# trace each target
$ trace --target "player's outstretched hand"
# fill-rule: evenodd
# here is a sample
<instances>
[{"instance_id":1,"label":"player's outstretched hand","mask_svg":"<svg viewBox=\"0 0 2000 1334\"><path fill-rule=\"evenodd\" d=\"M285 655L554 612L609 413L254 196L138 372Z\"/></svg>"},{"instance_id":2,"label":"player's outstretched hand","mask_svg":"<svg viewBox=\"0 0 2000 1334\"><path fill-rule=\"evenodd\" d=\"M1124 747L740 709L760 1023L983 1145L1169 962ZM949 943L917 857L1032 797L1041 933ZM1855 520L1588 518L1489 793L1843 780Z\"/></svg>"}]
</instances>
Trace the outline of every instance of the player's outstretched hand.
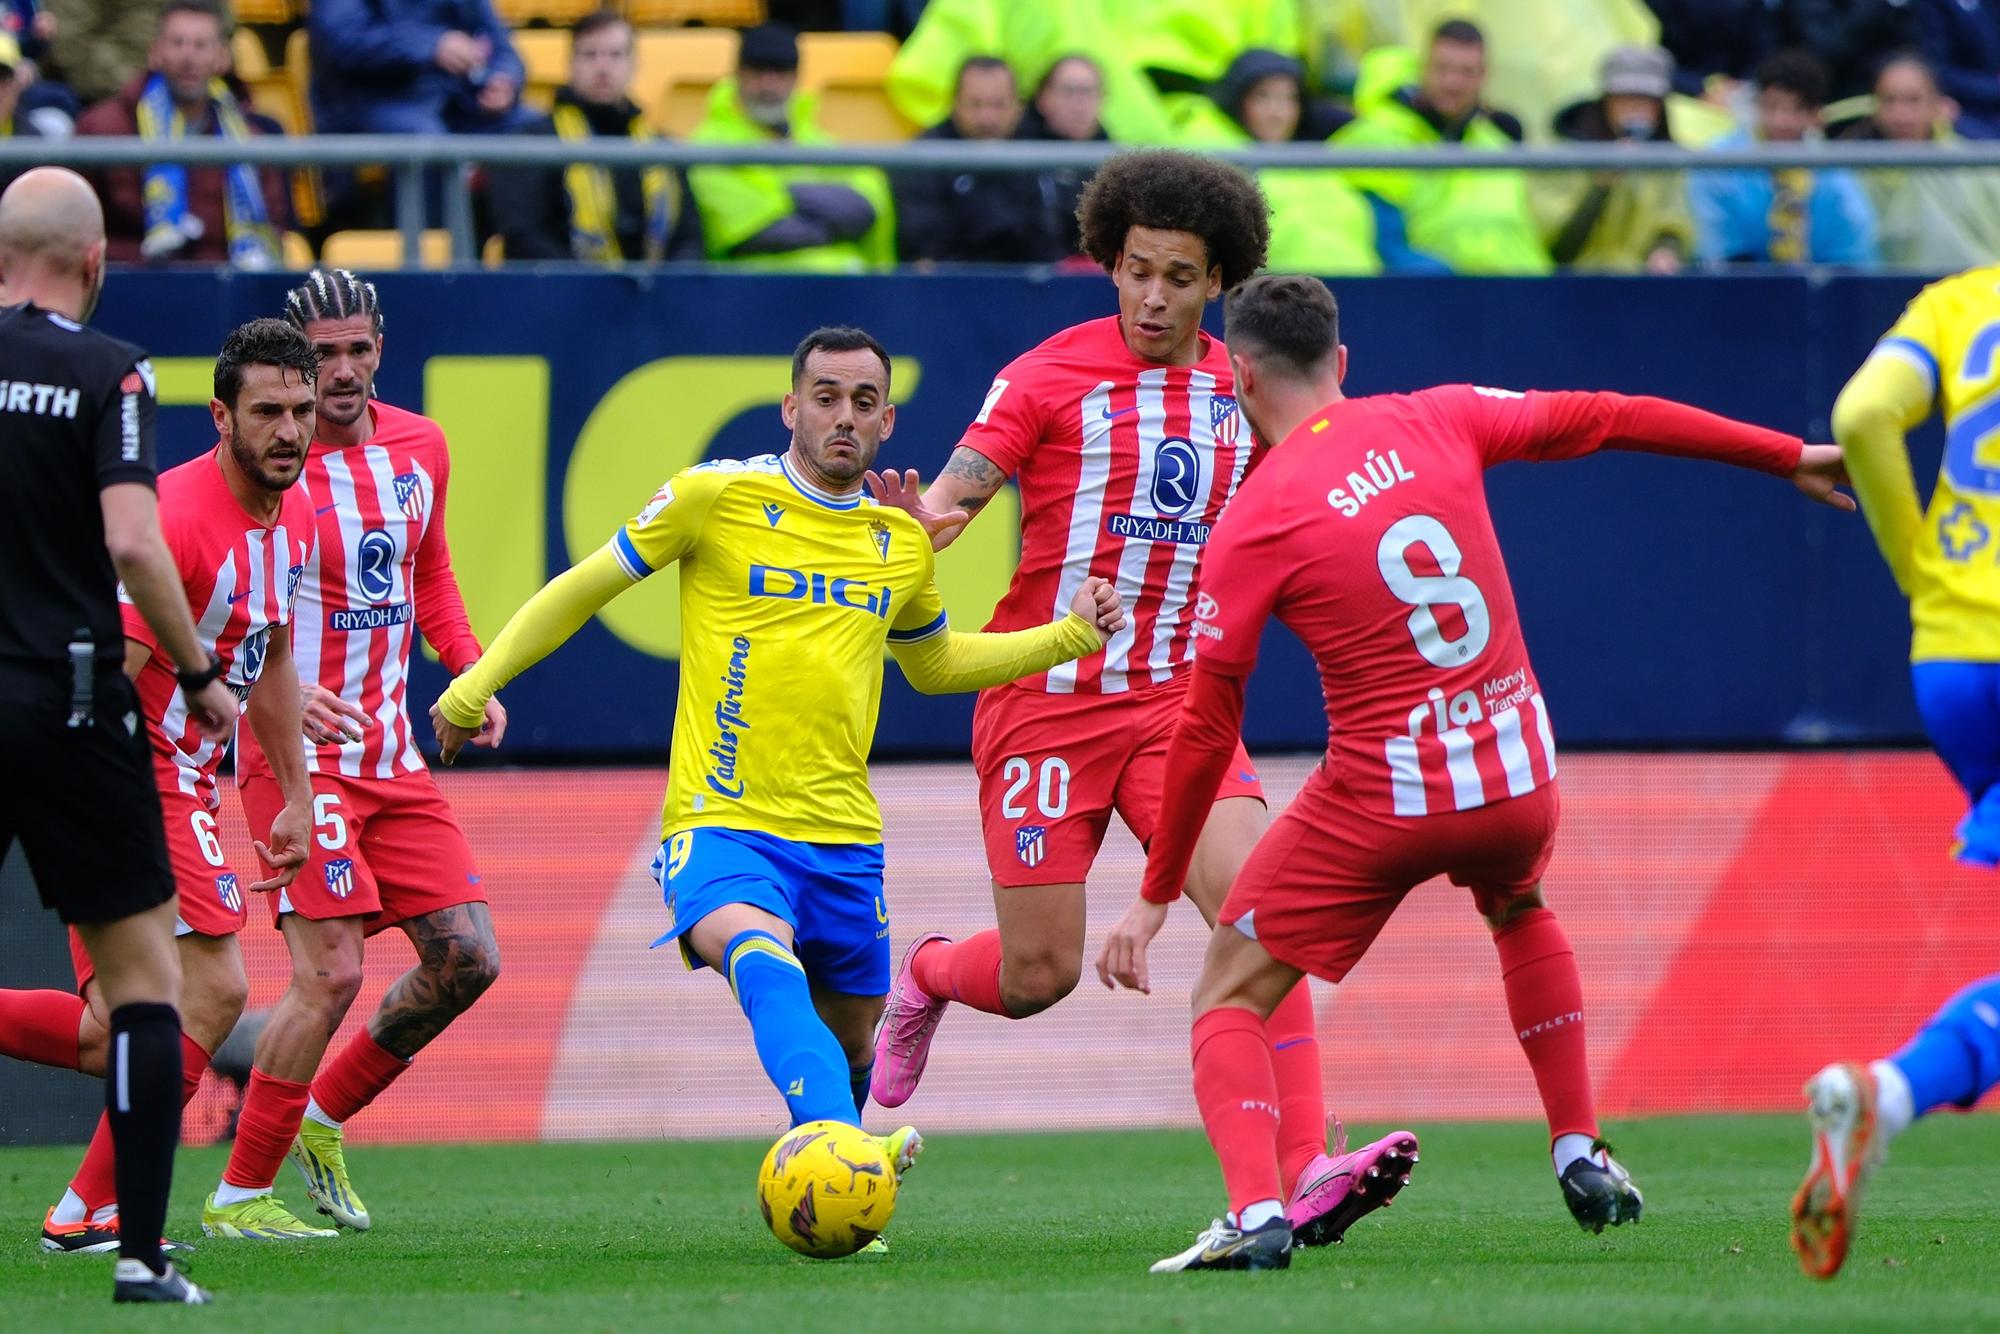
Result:
<instances>
[{"instance_id":1,"label":"player's outstretched hand","mask_svg":"<svg viewBox=\"0 0 2000 1334\"><path fill-rule=\"evenodd\" d=\"M941 512L930 509L923 501L919 473L912 468L899 474L892 468L878 472L869 469L864 475L865 486L879 504L900 509L914 517L930 536L935 550L942 550L952 542L970 521L970 513L960 508Z\"/></svg>"},{"instance_id":2,"label":"player's outstretched hand","mask_svg":"<svg viewBox=\"0 0 2000 1334\"><path fill-rule=\"evenodd\" d=\"M488 699L484 713L484 722L476 734L472 737L471 744L477 747L496 749L501 745L508 723L508 714L497 698Z\"/></svg>"},{"instance_id":3,"label":"player's outstretched hand","mask_svg":"<svg viewBox=\"0 0 2000 1334\"><path fill-rule=\"evenodd\" d=\"M448 766L453 764L462 748L476 736L485 732L490 726L490 721L485 723L477 730L461 727L452 722L441 713L438 705L434 703L429 710L429 717L440 745L440 760Z\"/></svg>"},{"instance_id":4,"label":"player's outstretched hand","mask_svg":"<svg viewBox=\"0 0 2000 1334\"><path fill-rule=\"evenodd\" d=\"M362 740L369 717L361 708L315 682L307 681L301 686L303 730L307 738L318 744L333 744L343 740L357 742Z\"/></svg>"},{"instance_id":5,"label":"player's outstretched hand","mask_svg":"<svg viewBox=\"0 0 2000 1334\"><path fill-rule=\"evenodd\" d=\"M269 844L253 839L253 848L260 859L274 874L247 886L253 892L269 892L289 886L308 857L308 840L311 835L312 820L311 803L310 799L303 805L289 802L272 822Z\"/></svg>"},{"instance_id":6,"label":"player's outstretched hand","mask_svg":"<svg viewBox=\"0 0 2000 1334\"><path fill-rule=\"evenodd\" d=\"M1121 598L1114 584L1100 577L1092 576L1085 580L1069 607L1073 613L1091 620L1097 631L1101 642L1108 643L1111 636L1126 627L1127 622Z\"/></svg>"},{"instance_id":7,"label":"player's outstretched hand","mask_svg":"<svg viewBox=\"0 0 2000 1334\"><path fill-rule=\"evenodd\" d=\"M1150 990L1146 956L1149 943L1163 926L1168 906L1140 898L1134 902L1108 936L1096 962L1096 972L1105 987L1114 990L1119 986L1149 994Z\"/></svg>"},{"instance_id":8,"label":"player's outstretched hand","mask_svg":"<svg viewBox=\"0 0 2000 1334\"><path fill-rule=\"evenodd\" d=\"M217 679L186 700L190 717L206 740L226 744L233 734L239 711L239 704L231 688Z\"/></svg>"},{"instance_id":9,"label":"player's outstretched hand","mask_svg":"<svg viewBox=\"0 0 2000 1334\"><path fill-rule=\"evenodd\" d=\"M1803 448L1799 464L1791 475L1791 480L1800 491L1813 500L1850 512L1856 510L1857 504L1853 497L1835 488L1850 484L1840 446L1807 444Z\"/></svg>"}]
</instances>

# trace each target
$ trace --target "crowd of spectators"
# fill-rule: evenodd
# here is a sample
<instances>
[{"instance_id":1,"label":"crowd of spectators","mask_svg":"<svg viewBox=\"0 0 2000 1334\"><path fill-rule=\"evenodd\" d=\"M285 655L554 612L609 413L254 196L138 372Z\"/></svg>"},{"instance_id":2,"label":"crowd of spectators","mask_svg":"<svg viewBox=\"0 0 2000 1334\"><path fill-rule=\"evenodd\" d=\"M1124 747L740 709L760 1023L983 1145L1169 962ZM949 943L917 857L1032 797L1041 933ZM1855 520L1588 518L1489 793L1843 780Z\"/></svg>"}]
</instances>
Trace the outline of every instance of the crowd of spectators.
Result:
<instances>
[{"instance_id":1,"label":"crowd of spectators","mask_svg":"<svg viewBox=\"0 0 2000 1334\"><path fill-rule=\"evenodd\" d=\"M921 140L962 147L962 169L890 171L769 166L496 168L477 173L481 225L507 260L606 262L685 260L823 272L957 263L1076 264L1075 210L1087 172L980 170L984 146L1008 140L1162 143L1214 148L1293 143L1359 149L1513 151L1523 144L1743 146L1860 139L1941 151L2000 136L2000 0L1417 0L769 0L771 15L809 23L888 24L905 38L882 87ZM1331 170L1291 166L1257 173L1272 207L1272 265L1333 275L1393 272L1533 275L1557 269L1663 274L1741 264L1882 263L1941 271L2000 256L2000 174L1989 170ZM656 139L647 90L634 89L634 28L609 9L575 23L568 82L528 105L524 65L492 0L313 0L305 8L312 126L322 132ZM98 134L239 139L277 133L232 70L229 13L214 0L0 0L0 138ZM282 170L162 164L98 172L114 258L277 266L303 190ZM713 143L830 143L812 92L799 84L800 48L793 28L774 23L742 31L735 71L714 83L691 140ZM328 225L385 225L392 214L382 179L365 172L322 176Z\"/></svg>"}]
</instances>

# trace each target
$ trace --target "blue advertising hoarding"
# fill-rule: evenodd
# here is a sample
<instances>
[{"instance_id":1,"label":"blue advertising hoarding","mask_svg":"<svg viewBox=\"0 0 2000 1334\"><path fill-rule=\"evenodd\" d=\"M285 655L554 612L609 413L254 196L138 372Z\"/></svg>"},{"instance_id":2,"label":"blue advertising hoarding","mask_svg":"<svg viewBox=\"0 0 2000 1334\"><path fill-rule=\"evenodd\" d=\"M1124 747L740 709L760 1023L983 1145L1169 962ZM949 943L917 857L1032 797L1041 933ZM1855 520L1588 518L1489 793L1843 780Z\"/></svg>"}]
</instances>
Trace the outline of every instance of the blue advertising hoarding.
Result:
<instances>
[{"instance_id":1,"label":"blue advertising hoarding","mask_svg":"<svg viewBox=\"0 0 2000 1334\"><path fill-rule=\"evenodd\" d=\"M935 472L1006 361L1060 327L1111 312L1110 286L1093 276L923 275L857 278L613 272L386 274L377 278L387 325L381 396L440 419L453 446L447 529L476 629L487 639L543 580L603 542L676 470L706 457L746 457L786 446L778 410L795 341L819 323L862 324L895 355L899 426L881 462ZM1810 505L1780 481L1699 464L1622 454L1557 465L1501 467L1487 485L1537 667L1563 743L1624 746L1904 741L1918 734L1905 671L1906 614L1859 518ZM1822 439L1834 394L1919 283L1905 278L1730 277L1680 279L1372 280L1339 284L1352 393L1392 392L1459 380L1515 388L1591 388L1660 395ZM679 625L670 575L624 595L558 654L507 689L511 754L639 759L664 753L671 725ZM285 279L224 273L115 273L96 323L151 349L161 372L163 462L179 462L214 443L207 412L209 359L230 326L281 309ZM1252 694L1246 737L1256 749L1312 749L1325 741L1319 682L1302 650L1274 628ZM939 562L955 624L974 628L1003 590L1018 549L1019 504L1008 490ZM969 735L970 699L920 697L889 671L878 754L960 753ZM420 712L442 687L441 669L421 663L412 690ZM1936 429L1918 437L1918 477L1935 473Z\"/></svg>"}]
</instances>

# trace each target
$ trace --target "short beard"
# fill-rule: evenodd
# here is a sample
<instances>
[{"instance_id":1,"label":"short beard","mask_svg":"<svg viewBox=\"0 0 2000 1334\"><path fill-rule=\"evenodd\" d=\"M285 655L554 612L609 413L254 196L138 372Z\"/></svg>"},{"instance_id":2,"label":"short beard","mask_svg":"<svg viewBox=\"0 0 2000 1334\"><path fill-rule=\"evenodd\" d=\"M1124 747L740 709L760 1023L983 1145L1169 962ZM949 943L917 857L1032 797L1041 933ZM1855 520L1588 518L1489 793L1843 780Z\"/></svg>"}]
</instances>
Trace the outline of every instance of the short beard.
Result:
<instances>
[{"instance_id":1,"label":"short beard","mask_svg":"<svg viewBox=\"0 0 2000 1334\"><path fill-rule=\"evenodd\" d=\"M243 445L232 421L231 429L226 443L239 470L259 488L275 494L290 489L291 481L281 480L266 470L262 462Z\"/></svg>"}]
</instances>

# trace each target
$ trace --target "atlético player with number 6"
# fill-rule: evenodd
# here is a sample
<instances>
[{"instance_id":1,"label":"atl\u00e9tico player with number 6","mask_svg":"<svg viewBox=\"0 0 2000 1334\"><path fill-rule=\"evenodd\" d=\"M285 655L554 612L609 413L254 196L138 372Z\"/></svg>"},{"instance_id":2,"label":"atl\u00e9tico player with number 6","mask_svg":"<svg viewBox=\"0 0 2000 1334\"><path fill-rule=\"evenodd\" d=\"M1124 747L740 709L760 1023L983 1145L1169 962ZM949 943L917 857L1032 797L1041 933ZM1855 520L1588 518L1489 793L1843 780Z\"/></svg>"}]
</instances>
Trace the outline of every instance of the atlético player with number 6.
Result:
<instances>
[{"instance_id":1,"label":"atl\u00e9tico player with number 6","mask_svg":"<svg viewBox=\"0 0 2000 1334\"><path fill-rule=\"evenodd\" d=\"M1230 1214L1153 1270L1285 1268L1293 1241L1280 1194L1274 1078L1264 1018L1306 973L1337 984L1363 954L1407 891L1438 875L1467 888L1495 934L1510 1015L1549 1116L1555 1170L1569 1211L1586 1230L1637 1220L1643 1200L1598 1133L1586 1060L1581 989L1573 952L1539 889L1559 818L1553 728L1522 640L1507 572L1484 500L1482 471L1503 461L1573 459L1607 447L1715 460L1789 477L1807 496L1851 511L1839 450L1658 399L1606 393L1523 393L1460 386L1350 400L1339 389L1347 366L1333 296L1318 279L1274 275L1250 280L1228 299L1227 330L1239 401L1261 438L1278 442L1219 522L1204 560L1193 679L1166 763L1170 774L1137 910L1107 942L1099 970L1129 986L1142 977L1145 947L1180 888L1214 794L1228 773L1263 626L1275 614L1316 656L1329 720L1329 753L1243 866L1219 915L1195 995L1192 1046L1195 1097L1228 1186Z\"/></svg>"},{"instance_id":2,"label":"atl\u00e9tico player with number 6","mask_svg":"<svg viewBox=\"0 0 2000 1334\"><path fill-rule=\"evenodd\" d=\"M311 505L297 485L313 430L315 357L303 336L281 321L260 319L231 332L215 362L212 413L220 439L215 448L159 476L160 525L200 640L217 676L243 704L251 732L290 757L273 781L285 804L256 850L270 872L243 877L227 863L217 832L221 801L216 778L228 741L209 739L193 716L183 674L121 586L126 674L133 684L150 750L176 892L175 933L181 973L182 1102L193 1097L211 1058L241 1016L249 989L238 939L250 895L288 886L306 859L311 797L300 752L300 689L289 646L296 587L314 546ZM100 985L80 934L70 932L78 990L0 993L10 1023L0 1026L0 1052L102 1075L110 1040ZM68 1189L45 1219L41 1246L51 1253L103 1253L120 1247L120 1221L109 1120L102 1120Z\"/></svg>"}]
</instances>

